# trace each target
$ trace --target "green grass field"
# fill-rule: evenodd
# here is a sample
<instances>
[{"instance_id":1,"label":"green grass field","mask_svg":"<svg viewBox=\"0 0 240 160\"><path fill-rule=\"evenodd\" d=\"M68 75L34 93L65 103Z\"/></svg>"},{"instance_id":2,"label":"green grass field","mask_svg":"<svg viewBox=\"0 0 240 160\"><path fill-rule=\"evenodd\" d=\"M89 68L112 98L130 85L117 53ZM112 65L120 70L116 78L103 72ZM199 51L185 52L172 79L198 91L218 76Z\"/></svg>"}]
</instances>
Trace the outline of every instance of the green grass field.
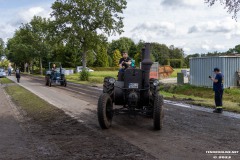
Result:
<instances>
[{"instance_id":1,"label":"green grass field","mask_svg":"<svg viewBox=\"0 0 240 160\"><path fill-rule=\"evenodd\" d=\"M108 77L108 76L117 78L118 71L93 71L95 72L90 72L90 75L88 83L87 81L80 81L79 78L79 74L81 73L74 73L76 74L66 76L67 80L72 82L84 84L102 84L104 77ZM177 73L181 72L182 69L181 68L179 69L174 69L174 71L170 77L168 78L173 78L177 77Z\"/></svg>"},{"instance_id":2,"label":"green grass field","mask_svg":"<svg viewBox=\"0 0 240 160\"><path fill-rule=\"evenodd\" d=\"M177 77L177 73L181 73L182 68L174 68L174 71L169 78L176 78Z\"/></svg>"},{"instance_id":3,"label":"green grass field","mask_svg":"<svg viewBox=\"0 0 240 160\"><path fill-rule=\"evenodd\" d=\"M13 81L12 81L7 78L0 78L0 83L2 84L6 84L13 83Z\"/></svg>"},{"instance_id":4,"label":"green grass field","mask_svg":"<svg viewBox=\"0 0 240 160\"><path fill-rule=\"evenodd\" d=\"M195 87L187 84L185 85L179 85L181 86L175 85L165 85L161 87L161 91L160 93L164 95L165 99L166 98L185 101L188 103L201 106L209 107L213 108L214 106L214 94L213 90L209 88L197 87ZM239 100L240 94L240 89L225 89L223 97L224 109L227 110L240 113L240 98Z\"/></svg>"},{"instance_id":5,"label":"green grass field","mask_svg":"<svg viewBox=\"0 0 240 160\"><path fill-rule=\"evenodd\" d=\"M71 75L66 76L67 80L71 82L79 83L84 84L102 84L104 79L104 77L108 77L108 76L112 77L117 78L118 71L96 71L94 72L90 72L89 80L88 82L86 81L80 81L79 79L80 73L78 73Z\"/></svg>"}]
</instances>

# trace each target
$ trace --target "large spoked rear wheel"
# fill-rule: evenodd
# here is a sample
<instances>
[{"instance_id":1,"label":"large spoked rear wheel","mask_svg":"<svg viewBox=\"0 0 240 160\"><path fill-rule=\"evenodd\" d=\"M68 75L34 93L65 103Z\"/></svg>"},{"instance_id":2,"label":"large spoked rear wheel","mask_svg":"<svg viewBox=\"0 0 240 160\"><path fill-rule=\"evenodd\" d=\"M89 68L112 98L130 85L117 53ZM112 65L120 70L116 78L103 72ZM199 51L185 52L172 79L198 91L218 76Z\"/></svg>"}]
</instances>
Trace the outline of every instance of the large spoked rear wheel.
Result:
<instances>
[{"instance_id":1,"label":"large spoked rear wheel","mask_svg":"<svg viewBox=\"0 0 240 160\"><path fill-rule=\"evenodd\" d=\"M102 129L107 129L111 127L112 120L113 116L113 104L111 99L109 95L110 94L104 93L99 97L98 104L98 109L97 111L99 124Z\"/></svg>"},{"instance_id":2,"label":"large spoked rear wheel","mask_svg":"<svg viewBox=\"0 0 240 160\"><path fill-rule=\"evenodd\" d=\"M164 117L163 112L163 97L161 95L157 95L154 99L153 114L153 121L154 129L157 130L161 130L163 125L163 115Z\"/></svg>"}]
</instances>

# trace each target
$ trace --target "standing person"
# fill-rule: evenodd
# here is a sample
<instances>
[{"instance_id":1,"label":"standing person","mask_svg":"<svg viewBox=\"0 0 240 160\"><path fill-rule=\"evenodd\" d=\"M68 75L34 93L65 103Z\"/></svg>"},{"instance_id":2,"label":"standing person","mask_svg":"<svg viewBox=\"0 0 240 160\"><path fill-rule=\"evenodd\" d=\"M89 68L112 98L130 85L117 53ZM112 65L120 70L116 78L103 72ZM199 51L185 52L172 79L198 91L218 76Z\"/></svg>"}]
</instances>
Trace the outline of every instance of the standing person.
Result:
<instances>
[{"instance_id":1,"label":"standing person","mask_svg":"<svg viewBox=\"0 0 240 160\"><path fill-rule=\"evenodd\" d=\"M119 64L120 70L118 71L123 72L131 65L131 60L128 56L128 53L127 52L123 52L122 55L123 57L119 60Z\"/></svg>"},{"instance_id":2,"label":"standing person","mask_svg":"<svg viewBox=\"0 0 240 160\"><path fill-rule=\"evenodd\" d=\"M17 82L20 83L20 77L21 79L20 72L19 68L17 68L15 72L16 72L16 74Z\"/></svg>"},{"instance_id":3,"label":"standing person","mask_svg":"<svg viewBox=\"0 0 240 160\"><path fill-rule=\"evenodd\" d=\"M10 64L8 67L8 76L11 76L11 72L12 68Z\"/></svg>"},{"instance_id":4,"label":"standing person","mask_svg":"<svg viewBox=\"0 0 240 160\"><path fill-rule=\"evenodd\" d=\"M210 75L209 77L213 82L213 89L215 93L215 103L216 107L214 111L212 112L217 113L221 113L223 112L222 105L223 90L224 91L223 85L224 77L222 73L221 73L219 68L214 68L214 73L216 74L215 78L212 78Z\"/></svg>"}]
</instances>

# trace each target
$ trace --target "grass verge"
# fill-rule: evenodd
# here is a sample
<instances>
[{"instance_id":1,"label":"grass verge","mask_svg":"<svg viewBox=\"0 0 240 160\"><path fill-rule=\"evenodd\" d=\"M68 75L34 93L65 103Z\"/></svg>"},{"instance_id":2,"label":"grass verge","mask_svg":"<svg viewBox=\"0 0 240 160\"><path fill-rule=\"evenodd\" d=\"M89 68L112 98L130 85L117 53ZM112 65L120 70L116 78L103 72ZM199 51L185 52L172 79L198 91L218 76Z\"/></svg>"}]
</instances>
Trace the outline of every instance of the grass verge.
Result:
<instances>
[{"instance_id":1,"label":"grass verge","mask_svg":"<svg viewBox=\"0 0 240 160\"><path fill-rule=\"evenodd\" d=\"M3 84L9 84L14 82L12 81L7 78L0 78L0 83Z\"/></svg>"},{"instance_id":2,"label":"grass verge","mask_svg":"<svg viewBox=\"0 0 240 160\"><path fill-rule=\"evenodd\" d=\"M80 73L78 73L71 75L66 76L67 80L70 82L78 83L83 84L90 84L88 85L97 84L102 84L104 79L104 77L108 77L108 76L117 78L118 71L97 71L95 72L90 72L89 81L80 81L79 79Z\"/></svg>"},{"instance_id":3,"label":"grass verge","mask_svg":"<svg viewBox=\"0 0 240 160\"><path fill-rule=\"evenodd\" d=\"M18 85L13 85L15 86L6 86L5 88L6 92L10 95L14 103L22 109L24 110L28 117L30 117L35 120L46 121L53 121L56 116L54 115L59 115L61 111L62 115L64 112L56 108L47 102L37 96L24 88Z\"/></svg>"},{"instance_id":4,"label":"grass verge","mask_svg":"<svg viewBox=\"0 0 240 160\"><path fill-rule=\"evenodd\" d=\"M201 106L213 108L215 107L214 102L214 92L209 88L197 87L186 84L187 85L165 85L161 87L161 94L167 99L182 101L186 103ZM240 101L239 96L240 98L240 90L238 89L225 89L223 97L223 108L226 110L240 113Z\"/></svg>"},{"instance_id":5,"label":"grass verge","mask_svg":"<svg viewBox=\"0 0 240 160\"><path fill-rule=\"evenodd\" d=\"M182 69L186 69L187 68L174 68L174 70L172 74L171 74L169 78L176 78L177 77L177 73L181 73L181 71Z\"/></svg>"}]
</instances>

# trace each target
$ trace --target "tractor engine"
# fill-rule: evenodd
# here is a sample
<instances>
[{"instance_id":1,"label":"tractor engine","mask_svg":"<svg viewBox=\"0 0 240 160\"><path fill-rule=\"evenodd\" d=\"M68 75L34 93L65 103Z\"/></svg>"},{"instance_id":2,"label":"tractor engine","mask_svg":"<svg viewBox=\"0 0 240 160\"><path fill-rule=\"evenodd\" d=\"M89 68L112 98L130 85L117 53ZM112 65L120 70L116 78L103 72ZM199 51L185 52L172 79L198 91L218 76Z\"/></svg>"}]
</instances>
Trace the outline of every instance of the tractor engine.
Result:
<instances>
[{"instance_id":1,"label":"tractor engine","mask_svg":"<svg viewBox=\"0 0 240 160\"><path fill-rule=\"evenodd\" d=\"M137 107L139 99L139 94L135 91L131 91L133 92L130 92L127 98L128 100L128 106L131 107Z\"/></svg>"},{"instance_id":2,"label":"tractor engine","mask_svg":"<svg viewBox=\"0 0 240 160\"><path fill-rule=\"evenodd\" d=\"M140 91L143 87L143 74L142 70L138 69L129 69L127 70L126 70L124 78L124 88L126 88L125 92L126 102L127 103L129 107L135 107L139 106L140 98Z\"/></svg>"}]
</instances>

